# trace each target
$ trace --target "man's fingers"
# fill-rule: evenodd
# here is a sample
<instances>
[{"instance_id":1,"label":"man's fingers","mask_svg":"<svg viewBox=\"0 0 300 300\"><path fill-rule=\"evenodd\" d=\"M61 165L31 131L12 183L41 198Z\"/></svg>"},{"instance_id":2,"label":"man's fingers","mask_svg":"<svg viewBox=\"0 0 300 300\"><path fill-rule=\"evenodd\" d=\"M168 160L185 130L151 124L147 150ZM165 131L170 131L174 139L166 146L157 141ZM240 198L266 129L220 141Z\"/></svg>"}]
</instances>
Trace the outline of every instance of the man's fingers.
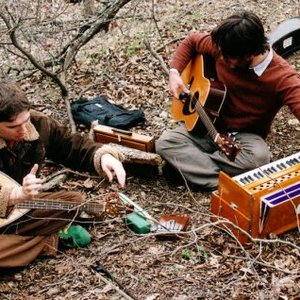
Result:
<instances>
[{"instance_id":1,"label":"man's fingers","mask_svg":"<svg viewBox=\"0 0 300 300\"><path fill-rule=\"evenodd\" d=\"M179 98L179 94L182 90L184 93L188 93L190 92L181 79L182 78L175 78L177 79L173 81L169 81L169 88L170 92L174 97L178 99Z\"/></svg>"},{"instance_id":2,"label":"man's fingers","mask_svg":"<svg viewBox=\"0 0 300 300\"><path fill-rule=\"evenodd\" d=\"M114 177L116 177L119 184L122 188L125 186L126 175L125 171L122 166L118 168L119 167L114 166L114 168L112 167L111 169L107 167L104 167L103 170L107 176L110 183L111 182L112 182Z\"/></svg>"},{"instance_id":3,"label":"man's fingers","mask_svg":"<svg viewBox=\"0 0 300 300\"><path fill-rule=\"evenodd\" d=\"M112 182L113 178L113 174L109 168L105 166L101 167L103 168L103 170L108 178L109 182Z\"/></svg>"},{"instance_id":4,"label":"man's fingers","mask_svg":"<svg viewBox=\"0 0 300 300\"><path fill-rule=\"evenodd\" d=\"M36 174L38 170L38 164L34 164L34 165L31 170L29 174L33 175L37 175Z\"/></svg>"},{"instance_id":5,"label":"man's fingers","mask_svg":"<svg viewBox=\"0 0 300 300\"><path fill-rule=\"evenodd\" d=\"M121 169L123 170L119 170L116 172L116 176L119 184L123 189L125 186L126 178L126 174L123 168Z\"/></svg>"},{"instance_id":6,"label":"man's fingers","mask_svg":"<svg viewBox=\"0 0 300 300\"><path fill-rule=\"evenodd\" d=\"M39 189L41 188L41 184L34 184L36 185L31 185L25 188L24 187L24 192L29 195L35 195L39 193Z\"/></svg>"},{"instance_id":7,"label":"man's fingers","mask_svg":"<svg viewBox=\"0 0 300 300\"><path fill-rule=\"evenodd\" d=\"M178 95L177 89L172 89L174 90L170 90L171 94L177 99L179 98L179 93Z\"/></svg>"},{"instance_id":8,"label":"man's fingers","mask_svg":"<svg viewBox=\"0 0 300 300\"><path fill-rule=\"evenodd\" d=\"M34 180L34 178L31 178L33 179L24 182L22 186L23 186L23 188L27 190L31 190L36 188L38 187L39 189L42 185L41 180L39 179Z\"/></svg>"},{"instance_id":9,"label":"man's fingers","mask_svg":"<svg viewBox=\"0 0 300 300\"><path fill-rule=\"evenodd\" d=\"M126 175L125 169L124 168L121 162L117 161L115 161L115 164L113 166L114 171L114 175L115 175L119 184L121 188L125 187Z\"/></svg>"},{"instance_id":10,"label":"man's fingers","mask_svg":"<svg viewBox=\"0 0 300 300\"><path fill-rule=\"evenodd\" d=\"M24 194L30 197L31 197L38 194L40 189L42 185L42 181L41 179L36 177L35 175L30 172L27 176L24 177L22 187ZM31 171L34 173L36 173L38 165L34 165L34 166Z\"/></svg>"},{"instance_id":11,"label":"man's fingers","mask_svg":"<svg viewBox=\"0 0 300 300\"><path fill-rule=\"evenodd\" d=\"M43 181L39 178L37 178L33 175L30 174L26 176L23 181L23 186L27 186L35 184L41 184L42 182Z\"/></svg>"},{"instance_id":12,"label":"man's fingers","mask_svg":"<svg viewBox=\"0 0 300 300\"><path fill-rule=\"evenodd\" d=\"M116 177L120 186L123 187L125 186L126 173L121 162L111 155L109 154L104 154L101 159L101 165L102 169L105 173L108 178L109 182L112 182L114 177Z\"/></svg>"},{"instance_id":13,"label":"man's fingers","mask_svg":"<svg viewBox=\"0 0 300 300\"><path fill-rule=\"evenodd\" d=\"M180 83L179 87L184 93L190 93L190 92L184 84L182 81L181 84Z\"/></svg>"}]
</instances>

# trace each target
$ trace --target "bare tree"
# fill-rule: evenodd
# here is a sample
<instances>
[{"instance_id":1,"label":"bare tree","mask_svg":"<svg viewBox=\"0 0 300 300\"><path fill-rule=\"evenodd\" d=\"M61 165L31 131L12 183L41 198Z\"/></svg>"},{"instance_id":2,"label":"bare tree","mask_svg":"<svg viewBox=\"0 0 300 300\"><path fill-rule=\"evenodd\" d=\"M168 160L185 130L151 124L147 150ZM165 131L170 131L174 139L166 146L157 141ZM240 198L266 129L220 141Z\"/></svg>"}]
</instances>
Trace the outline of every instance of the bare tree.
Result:
<instances>
[{"instance_id":1,"label":"bare tree","mask_svg":"<svg viewBox=\"0 0 300 300\"><path fill-rule=\"evenodd\" d=\"M74 62L76 56L81 48L89 42L101 31L107 31L109 25L115 18L120 9L132 0L114 0L108 1L104 4L99 4L95 13L87 18L80 16L76 20L68 18L67 12L70 7L62 0L52 1L42 1L42 0L31 2L25 0L15 1L5 1L1 4L0 13L2 41L0 45L3 51L14 55L19 64L17 69L21 70L20 65L20 61L25 62L24 70L34 72L38 70L51 79L60 89L61 96L65 104L72 133L76 131L76 127L71 113L69 95L69 87L67 77L68 71ZM57 41L53 42L54 36ZM30 61L31 67L28 64Z\"/></svg>"}]
</instances>

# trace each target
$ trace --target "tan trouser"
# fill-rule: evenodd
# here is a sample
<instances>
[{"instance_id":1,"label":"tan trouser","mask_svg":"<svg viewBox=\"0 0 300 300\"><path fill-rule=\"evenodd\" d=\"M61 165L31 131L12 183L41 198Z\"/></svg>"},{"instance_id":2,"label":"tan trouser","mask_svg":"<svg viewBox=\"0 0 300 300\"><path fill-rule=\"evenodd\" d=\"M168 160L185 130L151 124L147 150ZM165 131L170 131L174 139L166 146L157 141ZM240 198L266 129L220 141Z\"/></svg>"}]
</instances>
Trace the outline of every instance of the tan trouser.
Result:
<instances>
[{"instance_id":1,"label":"tan trouser","mask_svg":"<svg viewBox=\"0 0 300 300\"><path fill-rule=\"evenodd\" d=\"M27 214L5 227L0 229L0 268L7 268L24 266L30 263L41 254L50 255L54 255L56 252L58 244L58 231L76 218L78 213L75 211L69 212L65 211L43 210L32 210ZM61 192L49 193L41 193L38 198L43 198L60 199L65 201L69 201L81 203L83 200L81 193L62 191Z\"/></svg>"},{"instance_id":2,"label":"tan trouser","mask_svg":"<svg viewBox=\"0 0 300 300\"><path fill-rule=\"evenodd\" d=\"M242 149L233 162L228 160L224 154L220 152L211 138L206 136L202 137L196 134L189 133L183 124L174 129L165 131L156 143L156 152L162 156L171 166L180 171L180 173L188 182L193 184L204 190L209 190L216 189L218 185L218 180L219 172L223 171L231 176L237 175L265 164L269 163L270 159L270 152L266 143L260 136L250 133L237 133L235 136L236 142L238 142Z\"/></svg>"}]
</instances>

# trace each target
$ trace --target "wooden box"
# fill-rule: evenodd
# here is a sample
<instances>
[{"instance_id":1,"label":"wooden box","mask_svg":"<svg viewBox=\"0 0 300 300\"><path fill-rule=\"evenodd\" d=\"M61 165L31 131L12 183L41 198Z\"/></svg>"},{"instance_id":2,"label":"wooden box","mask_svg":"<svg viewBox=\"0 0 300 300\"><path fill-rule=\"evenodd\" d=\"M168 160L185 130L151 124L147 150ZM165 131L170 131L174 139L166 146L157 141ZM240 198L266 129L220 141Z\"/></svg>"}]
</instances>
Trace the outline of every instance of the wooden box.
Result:
<instances>
[{"instance_id":1,"label":"wooden box","mask_svg":"<svg viewBox=\"0 0 300 300\"><path fill-rule=\"evenodd\" d=\"M155 145L154 138L152 137L140 134L134 133L130 131L123 130L107 126L102 125L98 125L94 127L94 131L95 141L106 144L107 143L113 143L121 145L143 151L148 152L155 152Z\"/></svg>"}]
</instances>

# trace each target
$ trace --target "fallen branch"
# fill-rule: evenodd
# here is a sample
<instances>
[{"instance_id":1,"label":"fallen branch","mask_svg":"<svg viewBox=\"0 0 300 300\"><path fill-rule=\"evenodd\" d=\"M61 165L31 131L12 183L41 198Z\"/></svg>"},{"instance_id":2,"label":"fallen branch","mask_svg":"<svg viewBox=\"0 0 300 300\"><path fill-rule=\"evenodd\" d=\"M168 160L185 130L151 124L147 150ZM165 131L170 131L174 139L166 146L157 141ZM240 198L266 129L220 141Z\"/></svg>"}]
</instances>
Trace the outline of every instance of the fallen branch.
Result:
<instances>
[{"instance_id":1,"label":"fallen branch","mask_svg":"<svg viewBox=\"0 0 300 300\"><path fill-rule=\"evenodd\" d=\"M107 144L112 146L121 152L122 152L125 157L125 162L130 163L142 164L155 165L159 166L162 165L163 160L162 160L161 156L155 153L147 152L127 147L126 147L122 145L111 143Z\"/></svg>"},{"instance_id":2,"label":"fallen branch","mask_svg":"<svg viewBox=\"0 0 300 300\"><path fill-rule=\"evenodd\" d=\"M159 62L162 68L166 75L170 74L169 73L169 70L166 64L161 56L154 50L150 44L150 42L146 39L143 40L143 41L146 47L150 52Z\"/></svg>"},{"instance_id":3,"label":"fallen branch","mask_svg":"<svg viewBox=\"0 0 300 300\"><path fill-rule=\"evenodd\" d=\"M67 177L67 174L60 174L48 181L43 183L41 188L40 191L41 192L45 192L50 190L54 188L62 183L66 181Z\"/></svg>"},{"instance_id":4,"label":"fallen branch","mask_svg":"<svg viewBox=\"0 0 300 300\"><path fill-rule=\"evenodd\" d=\"M73 174L77 176L95 179L99 179L101 178L97 175L91 175L87 173L82 173L78 171L75 171L71 169L64 167L63 165L57 164L49 160L46 160L47 163L49 163L57 165L58 167L62 167L62 169L53 173L50 175L44 178L42 182L42 186L40 190L41 192L45 192L50 190L58 186L67 180L68 174Z\"/></svg>"}]
</instances>

